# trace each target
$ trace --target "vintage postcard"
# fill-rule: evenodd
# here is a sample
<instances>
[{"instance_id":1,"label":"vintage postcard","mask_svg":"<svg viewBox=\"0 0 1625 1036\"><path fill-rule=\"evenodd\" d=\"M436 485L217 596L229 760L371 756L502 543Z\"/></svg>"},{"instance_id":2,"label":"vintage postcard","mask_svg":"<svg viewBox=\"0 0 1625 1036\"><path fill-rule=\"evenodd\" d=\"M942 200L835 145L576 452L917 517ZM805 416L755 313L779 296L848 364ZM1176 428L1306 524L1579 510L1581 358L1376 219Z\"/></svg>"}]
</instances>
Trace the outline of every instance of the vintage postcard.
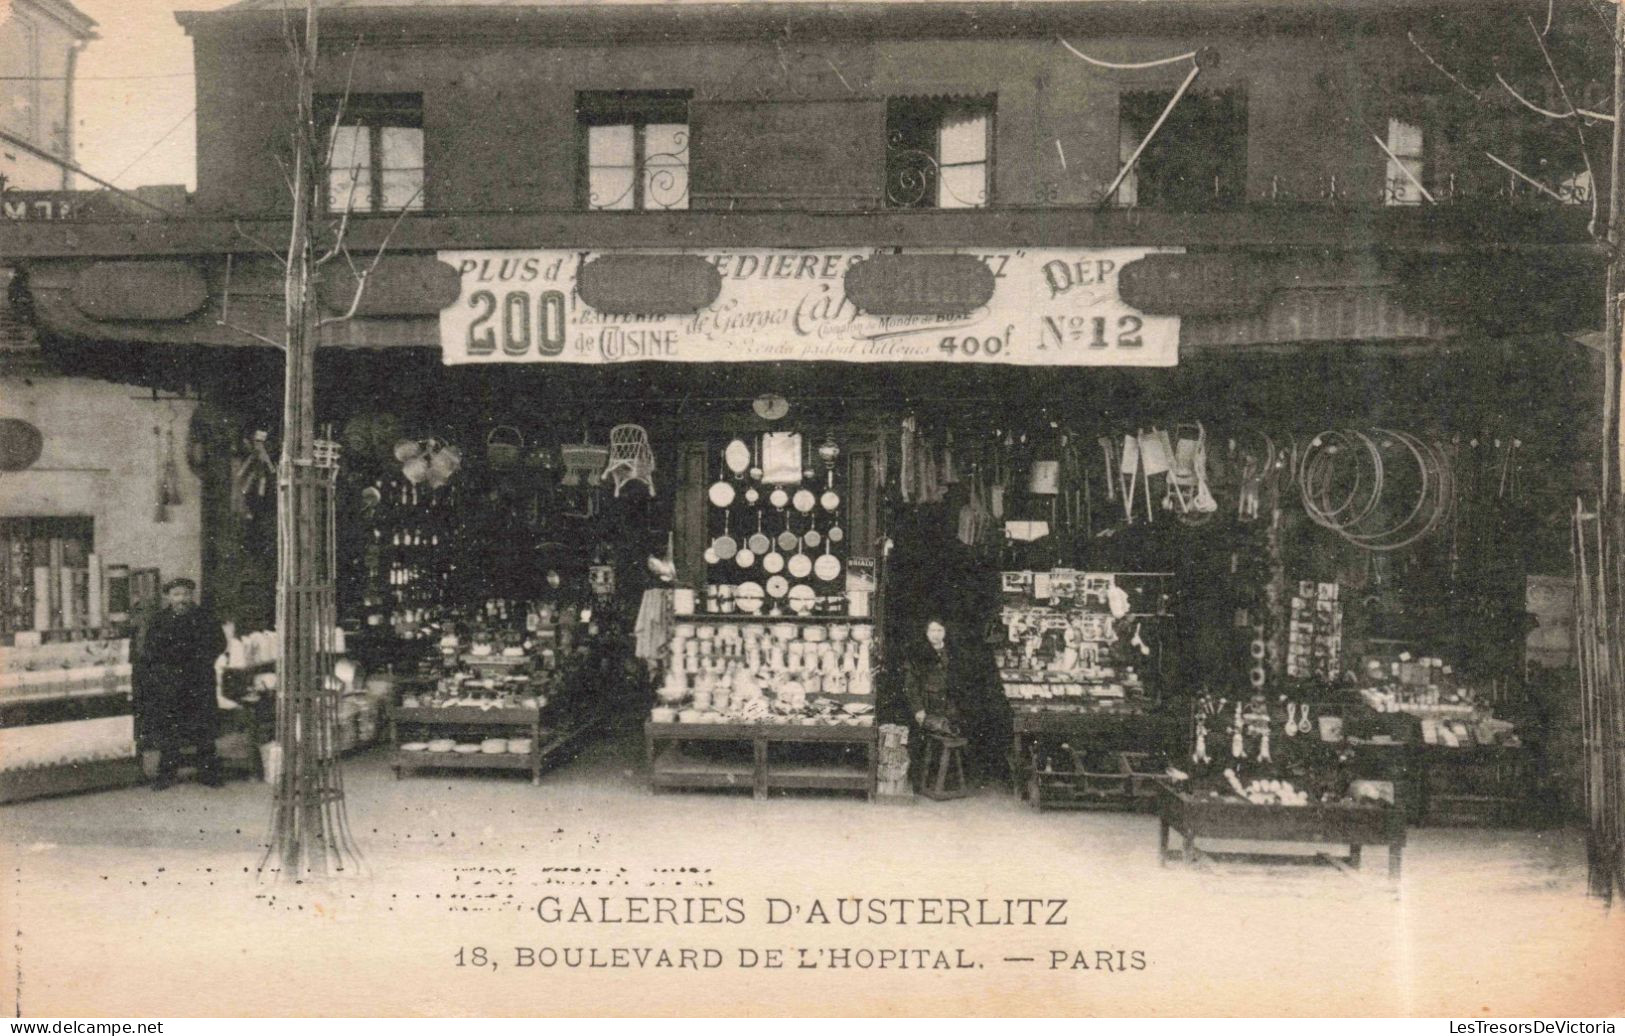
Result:
<instances>
[{"instance_id":1,"label":"vintage postcard","mask_svg":"<svg viewBox=\"0 0 1625 1036\"><path fill-rule=\"evenodd\" d=\"M1621 8L1611 0L557 0L8 0L0 30L0 652L0 989L17 1017L562 1016L1301 1016L1600 1019L1625 1013L1625 659L1618 290Z\"/></svg>"}]
</instances>

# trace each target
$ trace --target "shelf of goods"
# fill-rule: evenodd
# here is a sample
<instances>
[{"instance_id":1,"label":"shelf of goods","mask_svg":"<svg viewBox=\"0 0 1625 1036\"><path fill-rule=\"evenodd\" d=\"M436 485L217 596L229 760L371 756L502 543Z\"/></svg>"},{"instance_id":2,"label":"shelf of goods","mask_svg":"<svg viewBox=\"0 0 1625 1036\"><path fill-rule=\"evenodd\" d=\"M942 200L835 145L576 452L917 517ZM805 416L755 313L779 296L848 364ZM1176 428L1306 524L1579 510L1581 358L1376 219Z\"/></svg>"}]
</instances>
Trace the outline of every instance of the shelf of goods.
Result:
<instances>
[{"instance_id":1,"label":"shelf of goods","mask_svg":"<svg viewBox=\"0 0 1625 1036\"><path fill-rule=\"evenodd\" d=\"M1305 843L1348 846L1348 855L1337 861L1358 868L1363 845L1384 845L1388 847L1388 873L1396 880L1400 875L1407 830L1402 812L1390 806L1345 802L1294 804L1253 802L1238 797L1184 793L1163 785L1159 792L1159 859L1164 862L1173 857L1194 865L1205 855L1233 855L1251 859L1275 859L1275 854L1260 852L1219 853L1197 849L1197 839ZM1170 831L1180 833L1183 847L1175 852L1169 849Z\"/></svg>"},{"instance_id":2,"label":"shelf of goods","mask_svg":"<svg viewBox=\"0 0 1625 1036\"><path fill-rule=\"evenodd\" d=\"M1270 703L1261 692L1240 700L1205 695L1192 706L1191 733L1187 754L1168 772L1159 791L1159 855L1167 860L1170 829L1183 837L1182 858L1194 863L1201 854L1222 855L1196 846L1198 838L1270 842L1314 843L1349 846L1347 857L1307 857L1358 866L1361 845L1382 844L1390 849L1390 873L1397 877L1405 838L1404 742L1388 732L1382 719L1358 704L1281 701ZM1226 850L1226 855L1263 859L1294 854Z\"/></svg>"},{"instance_id":3,"label":"shelf of goods","mask_svg":"<svg viewBox=\"0 0 1625 1036\"><path fill-rule=\"evenodd\" d=\"M1012 713L1011 773L1013 790L1039 808L1152 808L1156 797L1151 778L1163 772L1162 759L1177 738L1178 722L1171 724L1156 710L1156 702L1137 670L1151 652L1144 636L1164 608L1160 573L1135 575L1055 569L1003 573L1005 646L997 652L1002 687Z\"/></svg>"},{"instance_id":4,"label":"shelf of goods","mask_svg":"<svg viewBox=\"0 0 1625 1036\"><path fill-rule=\"evenodd\" d=\"M834 619L770 622L747 616L709 616L675 623L670 648L670 664L644 732L653 788L748 788L760 799L773 789L815 789L855 791L874 797L878 764L871 651L873 628L866 620Z\"/></svg>"},{"instance_id":5,"label":"shelf of goods","mask_svg":"<svg viewBox=\"0 0 1625 1036\"><path fill-rule=\"evenodd\" d=\"M1365 667L1370 683L1359 690L1361 701L1372 710L1408 725L1408 766L1415 779L1414 820L1428 826L1515 826L1528 823L1543 813L1540 803L1543 792L1531 747L1520 738L1515 724L1499 717L1481 695L1461 681L1441 659L1403 655L1396 658L1367 658Z\"/></svg>"},{"instance_id":6,"label":"shelf of goods","mask_svg":"<svg viewBox=\"0 0 1625 1036\"><path fill-rule=\"evenodd\" d=\"M0 652L0 770L0 803L137 783L144 778L134 740L129 640L121 637L105 636L10 647Z\"/></svg>"},{"instance_id":7,"label":"shelf of goods","mask_svg":"<svg viewBox=\"0 0 1625 1036\"><path fill-rule=\"evenodd\" d=\"M401 700L389 709L389 724L393 767L397 777L419 769L528 770L535 785L546 765L574 746L604 719L600 703L581 700L565 691L561 672L535 669L533 656L463 655L452 658L455 668L451 675L422 680L418 691L403 681Z\"/></svg>"}]
</instances>

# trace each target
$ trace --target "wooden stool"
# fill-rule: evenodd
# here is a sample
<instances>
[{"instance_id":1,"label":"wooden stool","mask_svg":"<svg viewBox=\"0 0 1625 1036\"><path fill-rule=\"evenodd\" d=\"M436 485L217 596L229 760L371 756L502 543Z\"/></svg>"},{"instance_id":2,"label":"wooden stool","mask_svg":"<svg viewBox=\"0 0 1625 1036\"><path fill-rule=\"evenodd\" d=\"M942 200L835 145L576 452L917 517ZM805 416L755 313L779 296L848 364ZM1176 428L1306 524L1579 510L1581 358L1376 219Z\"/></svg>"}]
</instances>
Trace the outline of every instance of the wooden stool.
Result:
<instances>
[{"instance_id":1,"label":"wooden stool","mask_svg":"<svg viewBox=\"0 0 1625 1036\"><path fill-rule=\"evenodd\" d=\"M968 742L963 738L926 731L922 762L919 794L936 801L964 798L969 795L963 770L963 751Z\"/></svg>"}]
</instances>

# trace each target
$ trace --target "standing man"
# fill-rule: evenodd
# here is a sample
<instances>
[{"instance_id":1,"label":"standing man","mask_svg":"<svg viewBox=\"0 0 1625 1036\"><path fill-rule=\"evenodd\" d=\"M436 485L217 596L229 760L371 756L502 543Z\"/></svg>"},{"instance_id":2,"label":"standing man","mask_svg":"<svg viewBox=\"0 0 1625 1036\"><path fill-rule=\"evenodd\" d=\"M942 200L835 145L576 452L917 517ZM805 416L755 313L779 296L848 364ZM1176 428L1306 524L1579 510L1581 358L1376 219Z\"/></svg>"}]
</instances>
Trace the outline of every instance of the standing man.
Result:
<instances>
[{"instance_id":1,"label":"standing man","mask_svg":"<svg viewBox=\"0 0 1625 1036\"><path fill-rule=\"evenodd\" d=\"M214 663L227 644L220 622L196 603L196 582L181 577L164 584L162 605L141 636L134 676L138 738L160 753L153 788L159 791L172 785L183 748L194 750L199 782L214 788L223 783L214 739L219 735Z\"/></svg>"}]
</instances>

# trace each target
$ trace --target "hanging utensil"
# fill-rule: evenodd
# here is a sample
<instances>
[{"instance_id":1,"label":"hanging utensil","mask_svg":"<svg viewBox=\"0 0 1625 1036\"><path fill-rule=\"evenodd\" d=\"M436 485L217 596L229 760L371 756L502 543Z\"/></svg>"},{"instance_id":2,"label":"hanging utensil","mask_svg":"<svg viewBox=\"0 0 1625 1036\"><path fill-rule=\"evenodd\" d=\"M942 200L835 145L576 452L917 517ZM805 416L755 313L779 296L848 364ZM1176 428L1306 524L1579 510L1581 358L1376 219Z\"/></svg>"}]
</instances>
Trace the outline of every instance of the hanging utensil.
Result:
<instances>
[{"instance_id":1,"label":"hanging utensil","mask_svg":"<svg viewBox=\"0 0 1625 1036\"><path fill-rule=\"evenodd\" d=\"M810 514L816 505L816 497L810 489L802 488L795 493L792 499L795 509L803 515Z\"/></svg>"},{"instance_id":2,"label":"hanging utensil","mask_svg":"<svg viewBox=\"0 0 1625 1036\"><path fill-rule=\"evenodd\" d=\"M764 590L761 584L751 581L747 581L740 584L735 591L735 602L740 611L749 614L758 614L764 606Z\"/></svg>"},{"instance_id":3,"label":"hanging utensil","mask_svg":"<svg viewBox=\"0 0 1625 1036\"><path fill-rule=\"evenodd\" d=\"M731 482L724 478L719 474L719 479L709 487L708 498L712 505L720 509L725 509L731 506L735 498L735 489ZM727 463L726 451L723 459L725 468Z\"/></svg>"},{"instance_id":4,"label":"hanging utensil","mask_svg":"<svg viewBox=\"0 0 1625 1036\"><path fill-rule=\"evenodd\" d=\"M787 564L787 570L791 577L798 579L805 579L813 570L813 559L803 551L804 543L798 536L796 553L789 558Z\"/></svg>"},{"instance_id":5,"label":"hanging utensil","mask_svg":"<svg viewBox=\"0 0 1625 1036\"><path fill-rule=\"evenodd\" d=\"M815 549L823 542L823 536L816 527L815 515L811 526L803 536L803 541L807 547Z\"/></svg>"},{"instance_id":6,"label":"hanging utensil","mask_svg":"<svg viewBox=\"0 0 1625 1036\"><path fill-rule=\"evenodd\" d=\"M789 551L797 546L799 542L799 536L790 529L790 513L785 510L785 527L777 537L777 544L780 550Z\"/></svg>"},{"instance_id":7,"label":"hanging utensil","mask_svg":"<svg viewBox=\"0 0 1625 1036\"><path fill-rule=\"evenodd\" d=\"M730 520L730 512L724 510L724 533L712 542L712 549L720 560L724 561L732 559L737 552L738 546L737 542L731 537L729 528Z\"/></svg>"},{"instance_id":8,"label":"hanging utensil","mask_svg":"<svg viewBox=\"0 0 1625 1036\"><path fill-rule=\"evenodd\" d=\"M749 537L748 546L753 553L759 557L763 556L771 549L772 541L762 530L762 513L757 511L758 527L757 531Z\"/></svg>"},{"instance_id":9,"label":"hanging utensil","mask_svg":"<svg viewBox=\"0 0 1625 1036\"><path fill-rule=\"evenodd\" d=\"M751 466L748 473L751 480L756 483L760 483L764 475L764 471L761 461L762 437L758 435L754 444L754 450Z\"/></svg>"},{"instance_id":10,"label":"hanging utensil","mask_svg":"<svg viewBox=\"0 0 1625 1036\"><path fill-rule=\"evenodd\" d=\"M825 543L825 553L819 557L814 565L814 573L818 579L828 582L836 580L840 576L842 568L840 559L830 552L829 543Z\"/></svg>"},{"instance_id":11,"label":"hanging utensil","mask_svg":"<svg viewBox=\"0 0 1625 1036\"><path fill-rule=\"evenodd\" d=\"M748 569L754 566L756 561L756 556L752 550L747 545L739 548L735 554L733 559L738 567L742 569Z\"/></svg>"},{"instance_id":12,"label":"hanging utensil","mask_svg":"<svg viewBox=\"0 0 1625 1036\"><path fill-rule=\"evenodd\" d=\"M782 487L777 487L770 493L769 500L772 505L782 511L788 506L790 499L788 492Z\"/></svg>"},{"instance_id":13,"label":"hanging utensil","mask_svg":"<svg viewBox=\"0 0 1625 1036\"><path fill-rule=\"evenodd\" d=\"M790 584L783 575L774 575L766 581L766 591L771 598L782 599L788 594Z\"/></svg>"},{"instance_id":14,"label":"hanging utensil","mask_svg":"<svg viewBox=\"0 0 1625 1036\"><path fill-rule=\"evenodd\" d=\"M826 537L830 543L841 543L844 539L844 530L837 522L827 532Z\"/></svg>"},{"instance_id":15,"label":"hanging utensil","mask_svg":"<svg viewBox=\"0 0 1625 1036\"><path fill-rule=\"evenodd\" d=\"M741 439L735 438L729 442L724 451L724 462L728 470L736 477L744 475L749 469L751 461L750 449Z\"/></svg>"},{"instance_id":16,"label":"hanging utensil","mask_svg":"<svg viewBox=\"0 0 1625 1036\"><path fill-rule=\"evenodd\" d=\"M811 612L816 602L817 596L811 587L804 584L796 584L789 591L788 597L792 611L799 615L805 615Z\"/></svg>"}]
</instances>

